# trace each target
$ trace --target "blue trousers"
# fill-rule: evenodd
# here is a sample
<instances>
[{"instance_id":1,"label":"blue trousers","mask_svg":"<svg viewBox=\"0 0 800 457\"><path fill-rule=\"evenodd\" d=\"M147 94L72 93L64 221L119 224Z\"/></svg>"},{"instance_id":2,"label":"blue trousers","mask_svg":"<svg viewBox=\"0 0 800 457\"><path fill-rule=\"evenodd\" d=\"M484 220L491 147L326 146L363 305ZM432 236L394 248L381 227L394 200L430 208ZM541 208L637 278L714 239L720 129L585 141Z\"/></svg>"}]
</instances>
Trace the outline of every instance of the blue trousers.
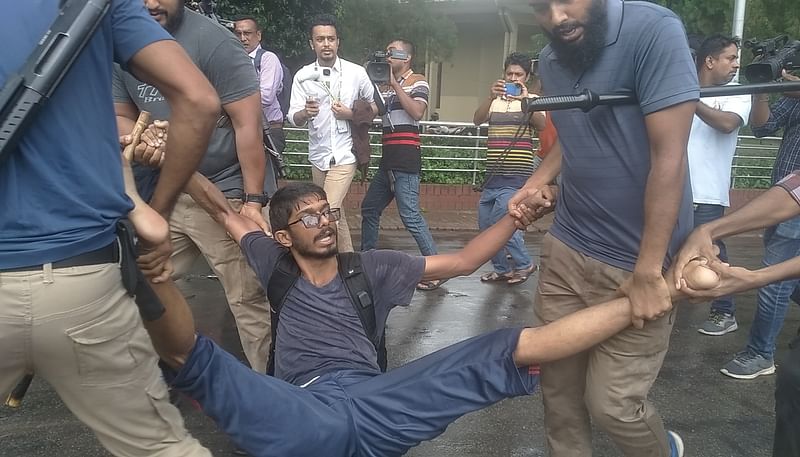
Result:
<instances>
[{"instance_id":1,"label":"blue trousers","mask_svg":"<svg viewBox=\"0 0 800 457\"><path fill-rule=\"evenodd\" d=\"M510 187L488 188L483 190L480 197L478 218L480 231L486 230L500 220L508 211L508 202L518 189ZM532 265L532 260L524 243L523 232L518 230L514 234L501 250L492 258L492 264L495 272L502 274L517 270L529 269ZM506 253L510 253L513 267L507 259Z\"/></svg>"},{"instance_id":2,"label":"blue trousers","mask_svg":"<svg viewBox=\"0 0 800 457\"><path fill-rule=\"evenodd\" d=\"M747 348L756 353L771 360L775 352L775 341L783 326L783 320L789 307L789 299L800 281L796 279L789 279L785 281L774 282L758 289L758 299L755 314L747 342ZM768 266L785 261L800 255L800 215L767 229L764 233L764 266Z\"/></svg>"},{"instance_id":3,"label":"blue trousers","mask_svg":"<svg viewBox=\"0 0 800 457\"><path fill-rule=\"evenodd\" d=\"M395 199L400 217L404 225L415 240L423 256L434 255L438 252L426 221L420 212L419 197L420 177L419 173L410 173L388 170L379 170L373 178L361 205L362 220L361 239L361 250L366 251L377 247L380 217L384 209Z\"/></svg>"},{"instance_id":4,"label":"blue trousers","mask_svg":"<svg viewBox=\"0 0 800 457\"><path fill-rule=\"evenodd\" d=\"M694 227L713 221L724 216L725 207L720 205L706 204L694 204ZM735 312L735 305L733 296L729 295L715 299L711 304L711 309L720 312L733 315ZM725 243L721 240L717 240L715 244L719 249L719 256L720 260L727 263L728 259L727 251Z\"/></svg>"},{"instance_id":5,"label":"blue trousers","mask_svg":"<svg viewBox=\"0 0 800 457\"><path fill-rule=\"evenodd\" d=\"M538 369L517 368L512 357L522 329L502 329L460 342L384 374L364 371L342 370L324 374L306 387L302 388L251 370L207 338L199 336L192 352L183 368L172 380L172 386L198 401L204 410L237 445L254 457L387 457L404 455L409 449L444 432L447 426L464 414L487 407L503 399L532 394L538 382Z\"/></svg>"}]
</instances>

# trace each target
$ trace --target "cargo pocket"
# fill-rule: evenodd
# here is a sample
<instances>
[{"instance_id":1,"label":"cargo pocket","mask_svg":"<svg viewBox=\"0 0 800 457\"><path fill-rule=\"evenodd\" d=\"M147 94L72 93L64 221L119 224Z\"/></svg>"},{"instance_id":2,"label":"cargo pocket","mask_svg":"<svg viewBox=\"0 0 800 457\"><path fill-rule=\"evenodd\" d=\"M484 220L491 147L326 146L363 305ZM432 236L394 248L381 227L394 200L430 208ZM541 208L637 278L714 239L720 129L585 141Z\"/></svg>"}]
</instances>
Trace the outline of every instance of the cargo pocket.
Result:
<instances>
[{"instance_id":1,"label":"cargo pocket","mask_svg":"<svg viewBox=\"0 0 800 457\"><path fill-rule=\"evenodd\" d=\"M146 391L150 402L156 414L162 423L162 426L158 429L160 433L159 440L165 443L178 442L186 438L187 434L182 417L176 407L170 403L168 389L165 382L161 376L157 376L151 384L147 387Z\"/></svg>"},{"instance_id":2,"label":"cargo pocket","mask_svg":"<svg viewBox=\"0 0 800 457\"><path fill-rule=\"evenodd\" d=\"M66 335L71 339L76 359L81 385L86 386L111 386L127 384L139 376L136 369L136 361L130 349L130 341L138 326L138 319L123 319L119 314L109 313L97 319L66 330Z\"/></svg>"}]
</instances>

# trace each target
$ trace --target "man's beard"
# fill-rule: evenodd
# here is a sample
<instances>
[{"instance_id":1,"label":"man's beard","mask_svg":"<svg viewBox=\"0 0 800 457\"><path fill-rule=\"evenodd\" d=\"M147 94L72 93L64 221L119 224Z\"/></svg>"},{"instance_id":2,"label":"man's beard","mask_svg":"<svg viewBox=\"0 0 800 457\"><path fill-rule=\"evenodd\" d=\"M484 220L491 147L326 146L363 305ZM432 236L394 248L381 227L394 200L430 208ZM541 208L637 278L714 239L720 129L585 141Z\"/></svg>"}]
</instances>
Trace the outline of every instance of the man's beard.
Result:
<instances>
[{"instance_id":1,"label":"man's beard","mask_svg":"<svg viewBox=\"0 0 800 457\"><path fill-rule=\"evenodd\" d=\"M180 5L173 14L168 14L164 27L168 32L173 33L177 30L181 23L184 17L185 11L184 6Z\"/></svg>"},{"instance_id":2,"label":"man's beard","mask_svg":"<svg viewBox=\"0 0 800 457\"><path fill-rule=\"evenodd\" d=\"M338 252L337 233L335 229L329 227L328 230L324 230L317 235L311 243L310 246L300 243L295 243L294 247L299 255L303 257L317 259L327 259L336 256ZM331 245L327 246L325 250L321 251L315 250L312 249L313 244L327 236L331 236L334 241Z\"/></svg>"},{"instance_id":3,"label":"man's beard","mask_svg":"<svg viewBox=\"0 0 800 457\"><path fill-rule=\"evenodd\" d=\"M592 66L599 56L604 48L606 36L608 30L606 0L594 0L590 7L587 21L584 25L583 38L576 44L566 43L558 37L558 27L552 31L543 31L550 40L550 44L554 51L560 64L576 73L581 73Z\"/></svg>"}]
</instances>

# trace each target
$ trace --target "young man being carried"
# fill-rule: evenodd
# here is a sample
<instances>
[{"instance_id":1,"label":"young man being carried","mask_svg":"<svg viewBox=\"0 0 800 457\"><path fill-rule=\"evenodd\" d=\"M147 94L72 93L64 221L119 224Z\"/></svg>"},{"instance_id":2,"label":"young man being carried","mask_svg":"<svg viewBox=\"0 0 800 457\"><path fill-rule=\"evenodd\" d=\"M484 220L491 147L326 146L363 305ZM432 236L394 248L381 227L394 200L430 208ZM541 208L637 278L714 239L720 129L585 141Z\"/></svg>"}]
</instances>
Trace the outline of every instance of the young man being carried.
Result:
<instances>
[{"instance_id":1,"label":"young man being carried","mask_svg":"<svg viewBox=\"0 0 800 457\"><path fill-rule=\"evenodd\" d=\"M270 215L275 239L264 234L258 226L234 212L213 184L196 174L186 191L236 238L264 286L269 284L279 259L288 252L300 268L301 276L287 294L277 328L275 376L271 377L251 371L204 336L196 336L191 314L183 298L171 282L152 285L168 309L161 320L147 324L154 344L165 363L177 372L170 375L172 386L200 402L203 408L234 441L252 455L400 456L421 442L436 437L457 418L506 398L532 393L538 381L538 363L557 359L582 351L630 325L630 304L626 297L577 312L547 326L534 329L504 329L469 339L381 375L375 348L366 335L338 272L336 221L341 213L328 205L323 189L310 184L293 184L278 191L271 202ZM515 231L514 221L508 216L452 254L419 258L395 251L372 251L360 254L372 284L382 284L373 297L378 326L383 327L390 308L409 303L417 282L472 273L500 249Z\"/></svg>"}]
</instances>

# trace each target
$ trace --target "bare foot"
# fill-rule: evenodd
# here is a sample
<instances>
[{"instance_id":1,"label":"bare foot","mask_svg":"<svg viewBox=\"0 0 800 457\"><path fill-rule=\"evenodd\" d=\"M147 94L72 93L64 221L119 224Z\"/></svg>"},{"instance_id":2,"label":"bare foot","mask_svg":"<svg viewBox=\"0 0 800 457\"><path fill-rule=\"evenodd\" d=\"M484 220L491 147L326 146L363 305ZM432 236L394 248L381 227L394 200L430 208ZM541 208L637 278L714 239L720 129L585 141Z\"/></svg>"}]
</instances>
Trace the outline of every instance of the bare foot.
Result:
<instances>
[{"instance_id":1,"label":"bare foot","mask_svg":"<svg viewBox=\"0 0 800 457\"><path fill-rule=\"evenodd\" d=\"M169 227L167 222L158 212L154 210L141 198L136 189L135 182L130 164L123 156L122 160L123 174L126 194L134 202L134 208L129 212L128 216L135 228L138 236L144 240L152 244L160 244L166 242L169 237Z\"/></svg>"}]
</instances>

